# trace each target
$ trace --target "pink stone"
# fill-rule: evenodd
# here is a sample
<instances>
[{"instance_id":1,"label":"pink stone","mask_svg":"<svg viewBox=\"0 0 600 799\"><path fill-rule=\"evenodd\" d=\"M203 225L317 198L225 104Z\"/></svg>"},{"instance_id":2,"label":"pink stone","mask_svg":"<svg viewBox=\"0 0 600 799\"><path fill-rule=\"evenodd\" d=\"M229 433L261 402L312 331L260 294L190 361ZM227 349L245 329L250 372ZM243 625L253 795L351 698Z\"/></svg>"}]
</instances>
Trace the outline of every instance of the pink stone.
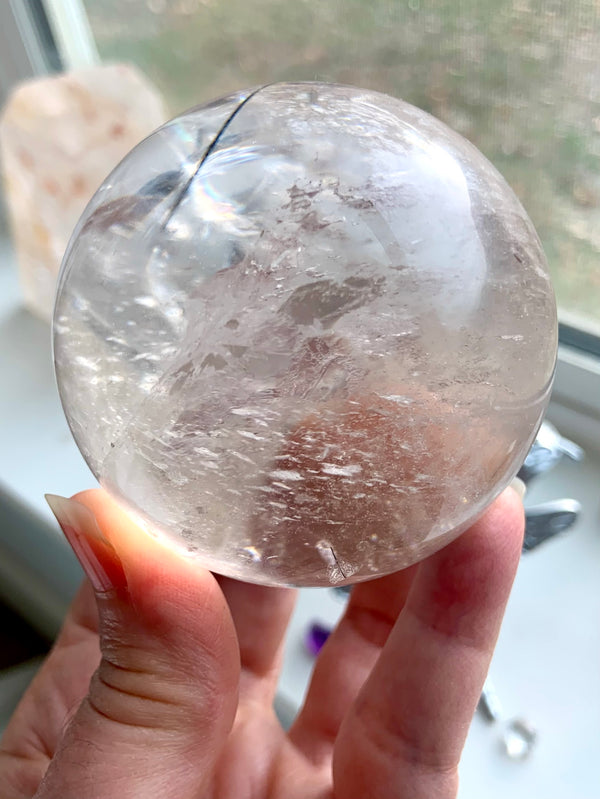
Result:
<instances>
[{"instance_id":1,"label":"pink stone","mask_svg":"<svg viewBox=\"0 0 600 799\"><path fill-rule=\"evenodd\" d=\"M119 64L101 66L57 76L50 76L24 83L16 88L7 101L0 120L0 147L6 198L25 299L31 310L49 320L53 309L56 278L72 230L92 195L107 175L134 146L167 118L167 111L158 90L133 66Z\"/></svg>"}]
</instances>

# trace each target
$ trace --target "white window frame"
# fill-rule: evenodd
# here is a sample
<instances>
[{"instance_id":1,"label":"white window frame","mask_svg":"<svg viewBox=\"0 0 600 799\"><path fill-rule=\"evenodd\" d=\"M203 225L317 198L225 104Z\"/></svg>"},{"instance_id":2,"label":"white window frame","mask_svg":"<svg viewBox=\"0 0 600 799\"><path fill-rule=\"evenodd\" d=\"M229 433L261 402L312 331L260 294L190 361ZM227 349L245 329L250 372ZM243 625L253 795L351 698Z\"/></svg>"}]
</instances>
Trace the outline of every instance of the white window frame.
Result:
<instances>
[{"instance_id":1,"label":"white window frame","mask_svg":"<svg viewBox=\"0 0 600 799\"><path fill-rule=\"evenodd\" d=\"M552 405L560 406L551 412L551 416L560 417L571 430L579 429L600 450L600 358L585 351L560 343ZM6 91L7 84L49 71L36 33L31 4L26 0L10 0L0 6L0 89ZM100 61L94 38L82 0L42 0L64 68L79 68L96 64ZM560 320L572 327L584 329L583 322L559 309ZM5 52L11 63L5 66ZM598 335L599 328L591 330L593 335Z\"/></svg>"},{"instance_id":2,"label":"white window frame","mask_svg":"<svg viewBox=\"0 0 600 799\"><path fill-rule=\"evenodd\" d=\"M82 0L43 0L48 20L53 31L59 52L64 66L69 69L80 68L97 64L100 60L95 41L84 5Z\"/></svg>"}]
</instances>

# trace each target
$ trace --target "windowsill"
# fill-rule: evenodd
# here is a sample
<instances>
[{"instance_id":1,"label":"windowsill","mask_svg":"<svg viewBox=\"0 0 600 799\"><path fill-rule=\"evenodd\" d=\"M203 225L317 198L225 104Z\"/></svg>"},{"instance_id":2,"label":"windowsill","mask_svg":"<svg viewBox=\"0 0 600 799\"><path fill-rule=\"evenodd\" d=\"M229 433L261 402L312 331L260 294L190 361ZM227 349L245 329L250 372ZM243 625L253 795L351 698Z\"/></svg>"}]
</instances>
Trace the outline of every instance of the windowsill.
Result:
<instances>
[{"instance_id":1,"label":"windowsill","mask_svg":"<svg viewBox=\"0 0 600 799\"><path fill-rule=\"evenodd\" d=\"M473 723L462 763L461 799L484 796L489 799L553 796L558 791L572 799L589 799L600 751L597 665L600 661L600 587L597 576L600 559L600 523L599 510L600 458L600 415L594 405L600 399L600 390L593 389L600 377L600 369L583 370L580 353L562 352L555 395L561 402L553 402L549 417L588 451L584 464L562 463L535 486L527 503L569 496L583 503L583 518L573 531L523 559L491 672L509 717L523 715L539 730L540 740L529 762L511 763L499 751L500 726L488 727L478 716ZM61 537L42 496L47 491L68 496L94 483L71 437L59 403L51 367L49 327L21 307L15 270L9 267L7 254L0 251L0 340L3 368L3 390L0 395L4 445L0 449L0 503L4 518L0 530L0 593L43 633L53 634L81 577L77 563ZM344 607L330 590L303 589L289 632L280 692L296 707L300 701L313 663L301 645L308 621L333 623Z\"/></svg>"}]
</instances>

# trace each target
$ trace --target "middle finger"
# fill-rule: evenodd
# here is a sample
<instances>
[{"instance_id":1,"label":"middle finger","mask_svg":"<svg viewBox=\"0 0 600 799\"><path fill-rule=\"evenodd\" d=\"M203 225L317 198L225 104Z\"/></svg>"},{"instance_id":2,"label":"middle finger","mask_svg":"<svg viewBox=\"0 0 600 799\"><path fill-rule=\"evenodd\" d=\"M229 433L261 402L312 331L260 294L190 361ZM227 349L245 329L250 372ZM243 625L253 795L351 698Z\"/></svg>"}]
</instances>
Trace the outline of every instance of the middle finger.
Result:
<instances>
[{"instance_id":1,"label":"middle finger","mask_svg":"<svg viewBox=\"0 0 600 799\"><path fill-rule=\"evenodd\" d=\"M238 637L241 665L240 703L257 700L263 703L272 704L281 667L283 643L285 634L296 599L296 591L288 588L277 588L246 583L228 577L216 576L229 606Z\"/></svg>"},{"instance_id":2,"label":"middle finger","mask_svg":"<svg viewBox=\"0 0 600 799\"><path fill-rule=\"evenodd\" d=\"M372 669L405 602L415 571L415 566L400 572L356 585L353 589L345 613L323 648L317 661L305 702L289 734L292 741L315 763L320 763L330 757L337 734L345 715Z\"/></svg>"}]
</instances>

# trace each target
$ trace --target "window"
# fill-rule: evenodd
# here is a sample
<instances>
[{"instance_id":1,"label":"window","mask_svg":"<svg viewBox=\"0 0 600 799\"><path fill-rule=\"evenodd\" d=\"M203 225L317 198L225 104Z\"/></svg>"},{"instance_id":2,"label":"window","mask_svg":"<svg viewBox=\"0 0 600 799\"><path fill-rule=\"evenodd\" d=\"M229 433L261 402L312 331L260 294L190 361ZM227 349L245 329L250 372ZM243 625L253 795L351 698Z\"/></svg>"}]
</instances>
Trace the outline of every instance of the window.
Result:
<instances>
[{"instance_id":1,"label":"window","mask_svg":"<svg viewBox=\"0 0 600 799\"><path fill-rule=\"evenodd\" d=\"M161 88L173 113L235 89L279 80L318 79L358 84L397 95L427 110L473 141L496 165L520 197L544 243L559 302L562 341L585 351L600 354L600 60L600 7L595 0L460 0L252 0L43 0L29 4L38 21L46 16L53 38L64 65L81 65L98 59L135 62ZM25 5L22 0L11 0L13 9Z\"/></svg>"},{"instance_id":2,"label":"window","mask_svg":"<svg viewBox=\"0 0 600 799\"><path fill-rule=\"evenodd\" d=\"M318 79L351 83L397 95L433 113L474 142L504 174L530 214L546 248L564 323L600 333L600 61L600 8L595 1L496 0L457 2L450 0L343 0L173 0L83 0L100 58L134 60L163 90L174 112L240 87L279 80Z\"/></svg>"}]
</instances>

